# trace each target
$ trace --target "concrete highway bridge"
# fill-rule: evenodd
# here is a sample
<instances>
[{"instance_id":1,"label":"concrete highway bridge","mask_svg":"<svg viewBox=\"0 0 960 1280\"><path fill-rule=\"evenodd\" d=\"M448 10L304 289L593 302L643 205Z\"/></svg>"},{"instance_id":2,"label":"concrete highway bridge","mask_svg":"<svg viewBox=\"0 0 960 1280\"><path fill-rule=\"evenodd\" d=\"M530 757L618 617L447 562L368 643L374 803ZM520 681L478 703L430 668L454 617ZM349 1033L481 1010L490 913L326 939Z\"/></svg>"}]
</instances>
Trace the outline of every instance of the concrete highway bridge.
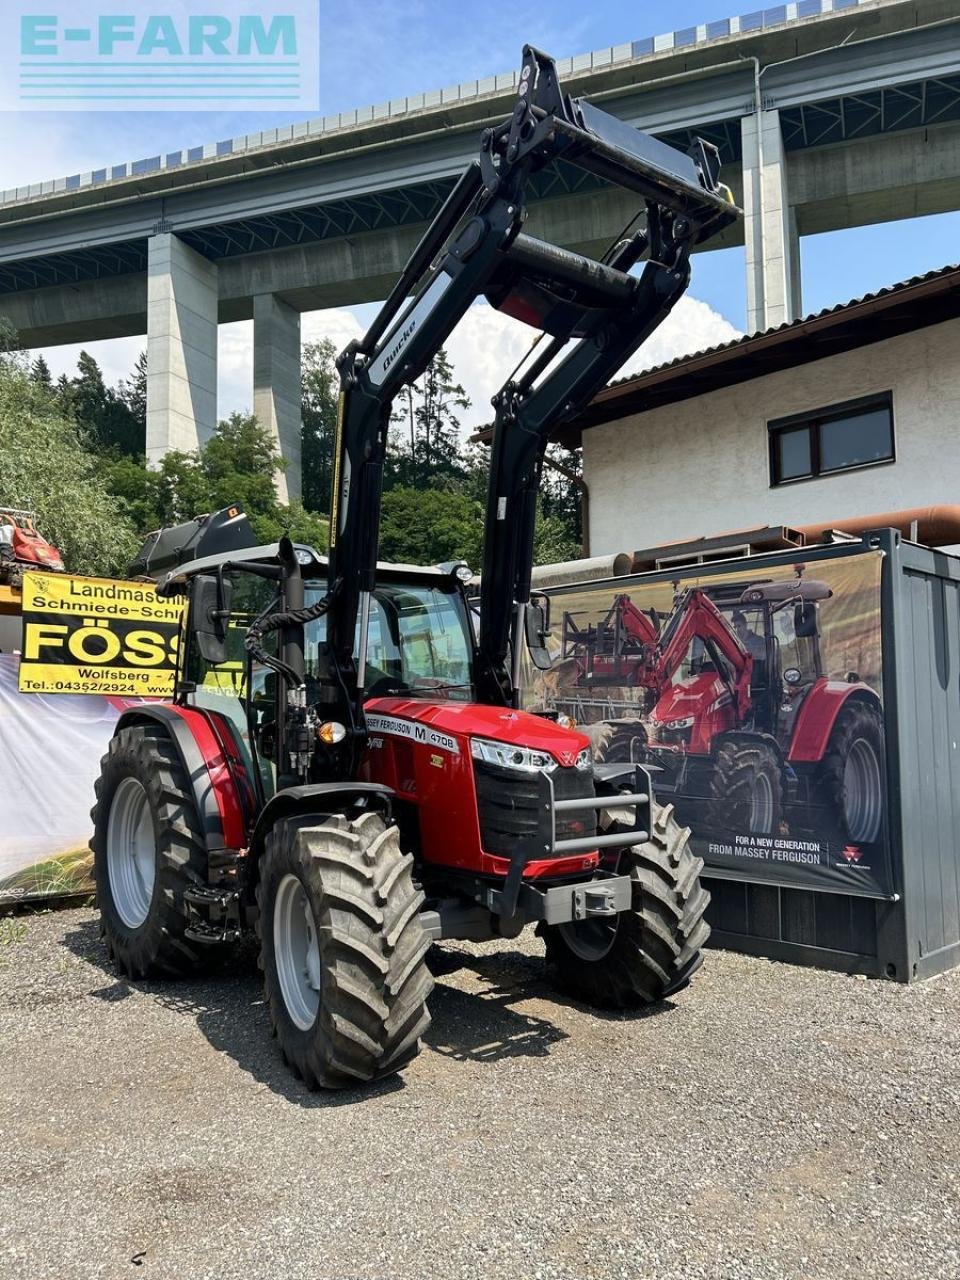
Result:
<instances>
[{"instance_id":1,"label":"concrete highway bridge","mask_svg":"<svg viewBox=\"0 0 960 1280\"><path fill-rule=\"evenodd\" d=\"M480 128L509 114L517 83L515 71L302 123L0 193L0 313L14 323L26 348L146 333L148 358L147 455L155 461L169 448L193 449L216 425L217 323L254 319L254 411L275 434L289 466L284 481L293 497L299 492L300 312L384 298L422 230L476 150ZM569 91L590 97L630 122L684 147L698 133L719 145L726 179L746 212L743 226L709 247L745 243L748 328L772 327L801 314L799 236L960 208L960 15L956 0L796 0L751 13L562 60L558 67ZM597 253L633 214L623 193L561 167L541 175L530 230L580 252Z\"/></svg>"}]
</instances>

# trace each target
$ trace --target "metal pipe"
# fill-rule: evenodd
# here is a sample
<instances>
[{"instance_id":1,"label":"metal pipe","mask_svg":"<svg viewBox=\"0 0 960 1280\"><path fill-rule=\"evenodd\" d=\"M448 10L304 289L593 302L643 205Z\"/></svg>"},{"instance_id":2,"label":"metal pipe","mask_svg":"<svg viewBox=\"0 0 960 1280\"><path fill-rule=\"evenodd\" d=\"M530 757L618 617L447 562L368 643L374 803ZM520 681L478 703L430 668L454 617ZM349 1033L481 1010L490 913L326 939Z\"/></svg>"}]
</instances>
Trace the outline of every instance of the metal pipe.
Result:
<instances>
[{"instance_id":1,"label":"metal pipe","mask_svg":"<svg viewBox=\"0 0 960 1280\"><path fill-rule=\"evenodd\" d=\"M960 504L938 504L936 505L845 517L797 526L808 542L819 542L833 530L857 536L882 528L897 528L905 538L932 547L960 544Z\"/></svg>"},{"instance_id":2,"label":"metal pipe","mask_svg":"<svg viewBox=\"0 0 960 1280\"><path fill-rule=\"evenodd\" d=\"M568 561L534 568L531 578L533 588L540 590L553 586L582 581L598 581L630 574L633 563L632 553L621 552L613 555Z\"/></svg>"},{"instance_id":3,"label":"metal pipe","mask_svg":"<svg viewBox=\"0 0 960 1280\"><path fill-rule=\"evenodd\" d=\"M530 272L572 287L581 295L585 292L588 297L588 303L579 295L576 300L579 305L587 305L594 299L598 305L621 305L630 301L638 286L638 280L625 272L592 259L524 234L519 234L507 252L508 258Z\"/></svg>"}]
</instances>

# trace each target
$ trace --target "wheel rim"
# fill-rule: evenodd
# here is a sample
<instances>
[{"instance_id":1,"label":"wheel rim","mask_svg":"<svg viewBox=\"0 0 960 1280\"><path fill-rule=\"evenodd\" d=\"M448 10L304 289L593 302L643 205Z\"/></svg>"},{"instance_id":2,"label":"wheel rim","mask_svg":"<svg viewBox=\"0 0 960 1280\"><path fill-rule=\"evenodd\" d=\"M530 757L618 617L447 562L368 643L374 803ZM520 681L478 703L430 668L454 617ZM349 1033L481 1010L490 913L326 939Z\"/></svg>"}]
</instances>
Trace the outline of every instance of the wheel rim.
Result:
<instances>
[{"instance_id":1,"label":"wheel rim","mask_svg":"<svg viewBox=\"0 0 960 1280\"><path fill-rule=\"evenodd\" d=\"M122 780L114 796L109 815L107 831L107 868L113 904L122 921L128 928L135 929L141 926L147 918L153 896L156 876L156 844L151 810L146 791L136 778L128 777Z\"/></svg>"},{"instance_id":2,"label":"wheel rim","mask_svg":"<svg viewBox=\"0 0 960 1280\"><path fill-rule=\"evenodd\" d=\"M851 744L844 766L844 816L848 835L854 841L869 843L877 839L881 822L882 808L880 764L873 746L866 738L858 738Z\"/></svg>"},{"instance_id":3,"label":"wheel rim","mask_svg":"<svg viewBox=\"0 0 960 1280\"><path fill-rule=\"evenodd\" d=\"M619 924L619 916L611 916L566 923L558 926L560 934L569 949L579 958L588 962L599 962L610 952L616 938Z\"/></svg>"},{"instance_id":4,"label":"wheel rim","mask_svg":"<svg viewBox=\"0 0 960 1280\"><path fill-rule=\"evenodd\" d=\"M764 834L769 833L773 824L774 808L774 793L772 781L766 773L760 772L755 775L753 785L750 808L749 830L751 834Z\"/></svg>"},{"instance_id":5,"label":"wheel rim","mask_svg":"<svg viewBox=\"0 0 960 1280\"><path fill-rule=\"evenodd\" d=\"M275 900L273 924L274 955L283 1000L290 1018L300 1030L309 1030L315 1022L319 1011L321 983L321 968L316 926L311 906L302 882L294 874L286 874L279 884Z\"/></svg>"}]
</instances>

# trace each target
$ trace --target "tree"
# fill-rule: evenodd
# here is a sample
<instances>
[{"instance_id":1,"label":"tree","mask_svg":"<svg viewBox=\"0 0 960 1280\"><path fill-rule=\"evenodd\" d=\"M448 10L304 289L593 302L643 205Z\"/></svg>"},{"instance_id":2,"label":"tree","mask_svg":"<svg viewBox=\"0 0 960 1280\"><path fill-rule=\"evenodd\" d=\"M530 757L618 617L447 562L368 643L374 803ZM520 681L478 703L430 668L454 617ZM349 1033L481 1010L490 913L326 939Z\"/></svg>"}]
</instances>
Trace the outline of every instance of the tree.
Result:
<instances>
[{"instance_id":1,"label":"tree","mask_svg":"<svg viewBox=\"0 0 960 1280\"><path fill-rule=\"evenodd\" d=\"M303 506L310 511L326 511L329 505L332 483L332 464L338 407L339 379L336 367L336 347L329 338L306 344L303 349L301 370Z\"/></svg>"},{"instance_id":2,"label":"tree","mask_svg":"<svg viewBox=\"0 0 960 1280\"><path fill-rule=\"evenodd\" d=\"M30 369L31 376L36 383L47 388L52 388L52 375L48 364L42 355L38 355L33 362Z\"/></svg>"},{"instance_id":3,"label":"tree","mask_svg":"<svg viewBox=\"0 0 960 1280\"><path fill-rule=\"evenodd\" d=\"M136 425L142 439L145 441L147 401L147 355L144 350L139 356L130 379L121 380L118 385L116 394Z\"/></svg>"},{"instance_id":4,"label":"tree","mask_svg":"<svg viewBox=\"0 0 960 1280\"><path fill-rule=\"evenodd\" d=\"M387 561L418 564L435 564L450 560L464 559L473 568L479 568L482 545L482 523L480 507L466 495L435 489L421 490L403 487L392 489L384 495L380 531L380 557Z\"/></svg>"},{"instance_id":5,"label":"tree","mask_svg":"<svg viewBox=\"0 0 960 1280\"><path fill-rule=\"evenodd\" d=\"M445 488L457 489L462 483L465 475L461 454L461 433L459 413L470 407L470 401L461 385L455 382L452 368L445 350L441 347L420 380L406 387L395 404L392 418L393 432L388 453L385 487L401 486L426 488L438 482Z\"/></svg>"},{"instance_id":6,"label":"tree","mask_svg":"<svg viewBox=\"0 0 960 1280\"><path fill-rule=\"evenodd\" d=\"M12 324L4 317L0 316L0 357L19 351L19 342L16 331Z\"/></svg>"},{"instance_id":7,"label":"tree","mask_svg":"<svg viewBox=\"0 0 960 1280\"><path fill-rule=\"evenodd\" d=\"M545 515L542 501L539 505L534 538L534 565L554 564L576 559L580 556L580 544L578 539L572 535L568 524L557 515Z\"/></svg>"},{"instance_id":8,"label":"tree","mask_svg":"<svg viewBox=\"0 0 960 1280\"><path fill-rule=\"evenodd\" d=\"M75 422L63 415L54 392L32 378L24 361L0 360L0 472L3 504L36 511L40 531L61 551L68 571L82 574L123 575L139 542L124 503L109 492L100 471L99 460L79 434Z\"/></svg>"},{"instance_id":9,"label":"tree","mask_svg":"<svg viewBox=\"0 0 960 1280\"><path fill-rule=\"evenodd\" d=\"M133 456L141 456L145 447L145 410L142 424L118 392L106 386L98 361L85 350L79 355L77 376L68 382L61 392L63 406L76 420L80 428L91 441L102 449Z\"/></svg>"}]
</instances>

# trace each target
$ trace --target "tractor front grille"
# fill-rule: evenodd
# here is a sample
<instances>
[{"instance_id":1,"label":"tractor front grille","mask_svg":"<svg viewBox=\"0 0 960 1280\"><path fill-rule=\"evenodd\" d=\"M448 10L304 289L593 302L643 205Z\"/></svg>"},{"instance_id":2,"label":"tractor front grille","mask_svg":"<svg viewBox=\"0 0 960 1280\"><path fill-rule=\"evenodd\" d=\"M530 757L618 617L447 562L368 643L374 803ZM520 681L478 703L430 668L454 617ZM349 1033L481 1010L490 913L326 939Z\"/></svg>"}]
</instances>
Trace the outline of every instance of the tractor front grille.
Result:
<instances>
[{"instance_id":1,"label":"tractor front grille","mask_svg":"<svg viewBox=\"0 0 960 1280\"><path fill-rule=\"evenodd\" d=\"M483 761L473 760L482 848L489 854L511 857L518 840L530 840L541 833L549 840L549 815L541 812L540 780L537 774L498 767ZM556 800L593 798L594 792L592 772L571 767L558 767L550 775ZM591 837L597 832L597 810L587 809L573 814L557 814L556 840Z\"/></svg>"}]
</instances>

